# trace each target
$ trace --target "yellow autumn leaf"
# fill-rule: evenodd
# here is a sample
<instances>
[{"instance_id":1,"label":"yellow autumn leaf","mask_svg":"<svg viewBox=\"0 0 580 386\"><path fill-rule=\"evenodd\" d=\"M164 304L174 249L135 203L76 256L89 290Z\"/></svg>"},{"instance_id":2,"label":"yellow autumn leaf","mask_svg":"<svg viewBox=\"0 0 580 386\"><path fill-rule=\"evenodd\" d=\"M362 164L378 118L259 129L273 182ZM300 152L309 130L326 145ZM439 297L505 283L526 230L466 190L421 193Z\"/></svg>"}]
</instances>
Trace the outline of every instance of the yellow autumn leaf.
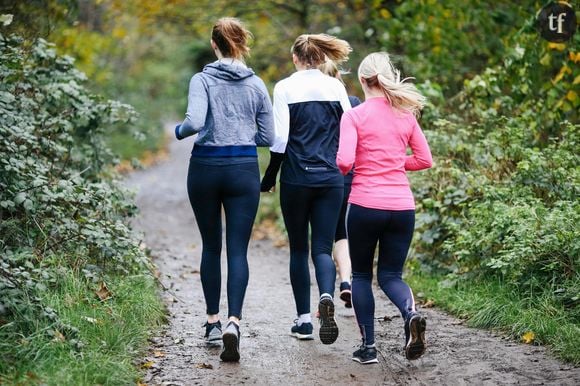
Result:
<instances>
[{"instance_id":1,"label":"yellow autumn leaf","mask_svg":"<svg viewBox=\"0 0 580 386\"><path fill-rule=\"evenodd\" d=\"M524 343L529 344L533 342L535 338L535 334L533 331L529 331L525 333L524 333L521 338Z\"/></svg>"},{"instance_id":2,"label":"yellow autumn leaf","mask_svg":"<svg viewBox=\"0 0 580 386\"><path fill-rule=\"evenodd\" d=\"M551 42L548 44L548 48L555 50L562 51L566 48L566 44L562 43L555 43Z\"/></svg>"},{"instance_id":3,"label":"yellow autumn leaf","mask_svg":"<svg viewBox=\"0 0 580 386\"><path fill-rule=\"evenodd\" d=\"M571 74L572 72L570 68L568 66L564 65L561 69L558 74L554 79L553 81L554 83L558 83L566 74Z\"/></svg>"},{"instance_id":4,"label":"yellow autumn leaf","mask_svg":"<svg viewBox=\"0 0 580 386\"><path fill-rule=\"evenodd\" d=\"M575 63L576 63L580 62L580 52L578 53L573 52L569 52L569 56L570 60L571 60Z\"/></svg>"},{"instance_id":5,"label":"yellow autumn leaf","mask_svg":"<svg viewBox=\"0 0 580 386\"><path fill-rule=\"evenodd\" d=\"M392 16L388 9L382 8L379 12L382 18L386 19L390 19Z\"/></svg>"},{"instance_id":6,"label":"yellow autumn leaf","mask_svg":"<svg viewBox=\"0 0 580 386\"><path fill-rule=\"evenodd\" d=\"M154 351L154 357L165 357L165 354L161 351Z\"/></svg>"},{"instance_id":7,"label":"yellow autumn leaf","mask_svg":"<svg viewBox=\"0 0 580 386\"><path fill-rule=\"evenodd\" d=\"M154 366L155 364L156 363L152 361L148 361L144 363L140 366L143 367L141 368L148 369Z\"/></svg>"},{"instance_id":8,"label":"yellow autumn leaf","mask_svg":"<svg viewBox=\"0 0 580 386\"><path fill-rule=\"evenodd\" d=\"M578 98L578 96L576 92L572 90L570 90L566 95L566 99L567 99L572 102L576 101Z\"/></svg>"},{"instance_id":9,"label":"yellow autumn leaf","mask_svg":"<svg viewBox=\"0 0 580 386\"><path fill-rule=\"evenodd\" d=\"M115 38L120 40L121 39L125 38L127 35L127 30L122 27L114 27L112 31L112 36Z\"/></svg>"},{"instance_id":10,"label":"yellow autumn leaf","mask_svg":"<svg viewBox=\"0 0 580 386\"><path fill-rule=\"evenodd\" d=\"M576 76L573 82L573 85L579 84L580 82L580 75L579 75L577 76Z\"/></svg>"}]
</instances>

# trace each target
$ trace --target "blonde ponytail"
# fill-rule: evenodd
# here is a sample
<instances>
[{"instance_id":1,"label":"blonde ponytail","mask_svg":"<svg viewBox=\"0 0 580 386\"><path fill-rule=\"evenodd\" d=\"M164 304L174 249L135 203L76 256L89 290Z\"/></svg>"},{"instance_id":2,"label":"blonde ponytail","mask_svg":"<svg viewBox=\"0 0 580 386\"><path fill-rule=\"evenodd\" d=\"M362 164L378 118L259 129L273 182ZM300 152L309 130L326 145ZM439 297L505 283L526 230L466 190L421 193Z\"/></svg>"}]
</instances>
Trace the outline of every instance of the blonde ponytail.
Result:
<instances>
[{"instance_id":1,"label":"blonde ponytail","mask_svg":"<svg viewBox=\"0 0 580 386\"><path fill-rule=\"evenodd\" d=\"M315 68L329 59L337 63L346 61L352 49L347 41L325 34L303 34L296 39L291 49L292 53L296 55L299 60L310 68Z\"/></svg>"},{"instance_id":2,"label":"blonde ponytail","mask_svg":"<svg viewBox=\"0 0 580 386\"><path fill-rule=\"evenodd\" d=\"M359 67L358 74L359 78L363 78L370 88L380 88L383 93L392 106L396 109L411 113L417 116L426 103L426 98L419 92L414 84L404 82L412 78L405 78L401 80L399 70L394 67L391 62L388 53L384 52L376 52L368 55L361 63Z\"/></svg>"}]
</instances>

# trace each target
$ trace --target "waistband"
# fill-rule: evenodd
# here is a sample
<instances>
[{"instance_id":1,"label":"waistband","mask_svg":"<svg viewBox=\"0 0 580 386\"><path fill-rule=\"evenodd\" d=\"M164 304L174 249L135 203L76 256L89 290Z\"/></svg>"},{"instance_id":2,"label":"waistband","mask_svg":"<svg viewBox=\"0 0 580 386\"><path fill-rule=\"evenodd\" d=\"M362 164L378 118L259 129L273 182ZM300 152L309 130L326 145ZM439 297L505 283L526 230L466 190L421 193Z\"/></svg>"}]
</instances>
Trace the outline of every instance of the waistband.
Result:
<instances>
[{"instance_id":1,"label":"waistband","mask_svg":"<svg viewBox=\"0 0 580 386\"><path fill-rule=\"evenodd\" d=\"M241 145L219 146L207 146L195 144L191 153L192 156L199 157L257 157L257 150L255 145Z\"/></svg>"}]
</instances>

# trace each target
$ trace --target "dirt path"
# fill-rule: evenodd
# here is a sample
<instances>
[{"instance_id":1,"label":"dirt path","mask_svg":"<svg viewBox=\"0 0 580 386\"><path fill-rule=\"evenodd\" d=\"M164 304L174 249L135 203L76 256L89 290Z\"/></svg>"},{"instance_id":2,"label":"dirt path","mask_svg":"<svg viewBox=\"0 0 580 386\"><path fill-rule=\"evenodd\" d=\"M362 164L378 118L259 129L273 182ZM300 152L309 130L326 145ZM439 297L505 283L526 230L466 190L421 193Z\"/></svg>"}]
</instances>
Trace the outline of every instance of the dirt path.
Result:
<instances>
[{"instance_id":1,"label":"dirt path","mask_svg":"<svg viewBox=\"0 0 580 386\"><path fill-rule=\"evenodd\" d=\"M476 385L580 385L580 369L560 363L550 358L542 348L518 344L484 331L464 327L460 321L434 309L422 309L428 320L428 350L422 359L412 362L406 360L402 352L403 338L402 320L385 296L376 291L378 321L376 325L380 364L363 366L351 360L351 355L360 342L353 313L337 301L337 319L341 335L333 345L323 345L318 339L311 341L298 341L288 334L296 314L289 281L287 248L276 248L269 240L252 240L249 252L250 278L241 326L241 360L239 364L223 363L219 360L219 349L206 347L203 340L205 309L198 270L202 243L187 199L185 183L191 140L181 141L171 141L169 159L147 170L133 173L128 179L128 184L138 190L137 202L141 213L135 224L136 229L145 233L145 240L161 273L160 279L169 290L163 293L170 312L170 323L162 334L153 340L148 361L151 366L144 381L148 385L252 384L269 385ZM225 290L222 290L222 322L226 317ZM312 304L316 305L316 287L312 284ZM315 321L316 337L318 327Z\"/></svg>"}]
</instances>

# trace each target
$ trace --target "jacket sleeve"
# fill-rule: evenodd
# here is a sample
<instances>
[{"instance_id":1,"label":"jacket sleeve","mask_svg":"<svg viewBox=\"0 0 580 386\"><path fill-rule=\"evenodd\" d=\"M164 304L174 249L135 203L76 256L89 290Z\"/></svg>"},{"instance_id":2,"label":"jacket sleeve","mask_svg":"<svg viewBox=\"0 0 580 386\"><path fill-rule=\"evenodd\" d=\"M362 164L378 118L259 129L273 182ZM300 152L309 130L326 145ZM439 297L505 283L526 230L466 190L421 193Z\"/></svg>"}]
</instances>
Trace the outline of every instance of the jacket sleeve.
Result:
<instances>
[{"instance_id":1,"label":"jacket sleeve","mask_svg":"<svg viewBox=\"0 0 580 386\"><path fill-rule=\"evenodd\" d=\"M341 173L345 175L351 170L354 164L357 144L357 135L356 126L352 114L346 113L342 115L340 126L339 146L336 159L337 165Z\"/></svg>"},{"instance_id":2,"label":"jacket sleeve","mask_svg":"<svg viewBox=\"0 0 580 386\"><path fill-rule=\"evenodd\" d=\"M343 110L343 113L351 109L352 108L351 103L345 88L344 85L337 80L339 84L340 103Z\"/></svg>"},{"instance_id":3,"label":"jacket sleeve","mask_svg":"<svg viewBox=\"0 0 580 386\"><path fill-rule=\"evenodd\" d=\"M267 89L260 79L261 101L261 106L257 113L256 118L257 132L255 138L255 142L257 146L273 146L275 137L274 122L273 109Z\"/></svg>"},{"instance_id":4,"label":"jacket sleeve","mask_svg":"<svg viewBox=\"0 0 580 386\"><path fill-rule=\"evenodd\" d=\"M273 96L273 111L275 135L274 142L270 149L272 152L279 153L285 153L286 146L288 141L290 116L289 109L283 90L279 82L277 83L274 89Z\"/></svg>"},{"instance_id":5,"label":"jacket sleeve","mask_svg":"<svg viewBox=\"0 0 580 386\"><path fill-rule=\"evenodd\" d=\"M207 90L200 74L195 74L190 81L188 96L188 105L185 119L178 129L177 127L175 132L177 139L182 139L197 133L202 129L205 123L208 109L208 99Z\"/></svg>"},{"instance_id":6,"label":"jacket sleeve","mask_svg":"<svg viewBox=\"0 0 580 386\"><path fill-rule=\"evenodd\" d=\"M426 139L414 115L412 118L413 129L409 141L409 147L411 148L412 154L406 156L405 163L405 170L412 171L416 171L430 168L433 163L430 149Z\"/></svg>"}]
</instances>

